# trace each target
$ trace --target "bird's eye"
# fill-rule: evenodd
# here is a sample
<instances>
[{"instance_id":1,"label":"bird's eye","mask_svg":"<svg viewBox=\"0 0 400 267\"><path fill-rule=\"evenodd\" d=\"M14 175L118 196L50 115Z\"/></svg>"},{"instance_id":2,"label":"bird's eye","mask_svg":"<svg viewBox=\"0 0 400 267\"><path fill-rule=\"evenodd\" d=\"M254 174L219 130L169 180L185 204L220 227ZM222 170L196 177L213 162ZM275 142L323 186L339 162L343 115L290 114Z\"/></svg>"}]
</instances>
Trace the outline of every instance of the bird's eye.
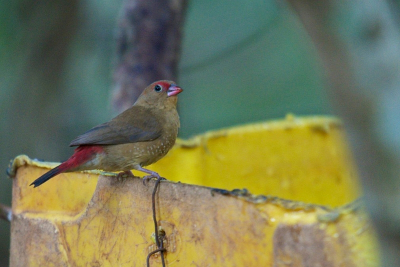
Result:
<instances>
[{"instance_id":1,"label":"bird's eye","mask_svg":"<svg viewBox=\"0 0 400 267\"><path fill-rule=\"evenodd\" d=\"M154 88L155 91L157 92L161 92L162 91L162 87L160 85L156 85Z\"/></svg>"}]
</instances>

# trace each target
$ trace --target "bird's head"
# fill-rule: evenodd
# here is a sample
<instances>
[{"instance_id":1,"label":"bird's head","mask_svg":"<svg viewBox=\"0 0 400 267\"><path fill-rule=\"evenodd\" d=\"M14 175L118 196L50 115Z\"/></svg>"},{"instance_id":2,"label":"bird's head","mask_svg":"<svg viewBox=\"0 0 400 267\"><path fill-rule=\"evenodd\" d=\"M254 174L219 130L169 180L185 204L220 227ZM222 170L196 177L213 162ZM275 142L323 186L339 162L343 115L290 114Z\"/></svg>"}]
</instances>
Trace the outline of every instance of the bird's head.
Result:
<instances>
[{"instance_id":1,"label":"bird's head","mask_svg":"<svg viewBox=\"0 0 400 267\"><path fill-rule=\"evenodd\" d=\"M152 106L165 107L176 107L177 99L177 95L183 91L179 86L177 86L175 82L166 80L160 80L153 83L146 87L142 93L139 97L136 103L138 105L144 104Z\"/></svg>"}]
</instances>

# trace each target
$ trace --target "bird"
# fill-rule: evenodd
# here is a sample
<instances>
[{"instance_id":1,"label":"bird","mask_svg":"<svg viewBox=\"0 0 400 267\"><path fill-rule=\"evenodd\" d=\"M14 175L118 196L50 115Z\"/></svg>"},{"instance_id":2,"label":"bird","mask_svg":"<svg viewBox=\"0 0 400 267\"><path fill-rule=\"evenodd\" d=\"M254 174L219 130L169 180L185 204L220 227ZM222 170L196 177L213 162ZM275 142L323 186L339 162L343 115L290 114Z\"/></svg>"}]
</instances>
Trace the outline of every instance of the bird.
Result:
<instances>
[{"instance_id":1,"label":"bird","mask_svg":"<svg viewBox=\"0 0 400 267\"><path fill-rule=\"evenodd\" d=\"M135 103L129 108L118 115L110 121L96 126L79 136L69 144L73 147L77 146L72 156L67 160L38 178L29 185L38 187L60 173L88 170L100 170L114 172L122 171L117 175L126 173L130 175L133 169L146 173L143 181L153 178L161 178L159 174L143 167L156 162L165 156L175 143L180 125L179 115L176 108L178 99L177 95L183 91L175 82L167 80L159 80L146 87Z\"/></svg>"}]
</instances>

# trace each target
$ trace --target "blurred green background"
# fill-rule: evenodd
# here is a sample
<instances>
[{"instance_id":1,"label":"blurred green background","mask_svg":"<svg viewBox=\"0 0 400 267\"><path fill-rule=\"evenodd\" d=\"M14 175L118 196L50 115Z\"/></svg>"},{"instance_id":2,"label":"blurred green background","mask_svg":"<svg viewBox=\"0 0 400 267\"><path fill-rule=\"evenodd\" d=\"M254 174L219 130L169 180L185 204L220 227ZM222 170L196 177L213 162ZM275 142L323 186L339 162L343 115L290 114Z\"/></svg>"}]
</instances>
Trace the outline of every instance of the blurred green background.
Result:
<instances>
[{"instance_id":1,"label":"blurred green background","mask_svg":"<svg viewBox=\"0 0 400 267\"><path fill-rule=\"evenodd\" d=\"M72 139L94 126L112 118L115 114L111 108L110 101L114 55L116 22L122 1L103 0L99 1L91 0L40 3L36 1L0 1L0 152L0 163L3 168L3 177L0 181L0 202L11 206L11 181L5 173L9 160L20 154L49 161L61 161L67 159L74 150L67 146ZM330 114L331 110L324 90L325 82L322 65L309 38L294 14L283 1L246 0L217 1L203 0L189 2L184 30L183 48L179 71L178 84L185 90L179 97L179 110L181 118L180 137L185 138L209 130L246 123L282 118L289 112L297 115L320 114ZM8 266L10 224L0 220L0 266ZM61 24L51 24L56 16L61 16L66 20ZM65 38L65 45L53 45L53 39ZM42 41L43 36L50 36L50 40Z\"/></svg>"}]
</instances>

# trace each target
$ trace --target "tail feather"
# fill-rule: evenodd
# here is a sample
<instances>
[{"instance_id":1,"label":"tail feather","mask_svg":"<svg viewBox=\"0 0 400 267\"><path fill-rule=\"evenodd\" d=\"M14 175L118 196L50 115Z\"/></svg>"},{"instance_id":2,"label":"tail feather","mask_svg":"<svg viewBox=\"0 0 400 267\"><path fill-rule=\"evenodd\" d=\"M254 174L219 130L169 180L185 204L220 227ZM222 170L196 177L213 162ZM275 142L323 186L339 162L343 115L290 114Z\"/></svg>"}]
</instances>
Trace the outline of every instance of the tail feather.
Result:
<instances>
[{"instance_id":1,"label":"tail feather","mask_svg":"<svg viewBox=\"0 0 400 267\"><path fill-rule=\"evenodd\" d=\"M52 169L40 177L38 178L33 182L29 185L34 185L34 189L35 188L39 186L47 181L58 174L62 172L62 171L59 165L58 167Z\"/></svg>"},{"instance_id":2,"label":"tail feather","mask_svg":"<svg viewBox=\"0 0 400 267\"><path fill-rule=\"evenodd\" d=\"M57 167L52 169L34 181L31 185L34 185L35 188L39 186L58 174L63 172L77 170L77 167L81 166L98 154L103 152L103 148L100 146L96 146L87 145L83 146L76 147L74 154L66 161L61 164ZM94 167L92 164L90 167ZM81 167L79 170L83 170Z\"/></svg>"}]
</instances>

